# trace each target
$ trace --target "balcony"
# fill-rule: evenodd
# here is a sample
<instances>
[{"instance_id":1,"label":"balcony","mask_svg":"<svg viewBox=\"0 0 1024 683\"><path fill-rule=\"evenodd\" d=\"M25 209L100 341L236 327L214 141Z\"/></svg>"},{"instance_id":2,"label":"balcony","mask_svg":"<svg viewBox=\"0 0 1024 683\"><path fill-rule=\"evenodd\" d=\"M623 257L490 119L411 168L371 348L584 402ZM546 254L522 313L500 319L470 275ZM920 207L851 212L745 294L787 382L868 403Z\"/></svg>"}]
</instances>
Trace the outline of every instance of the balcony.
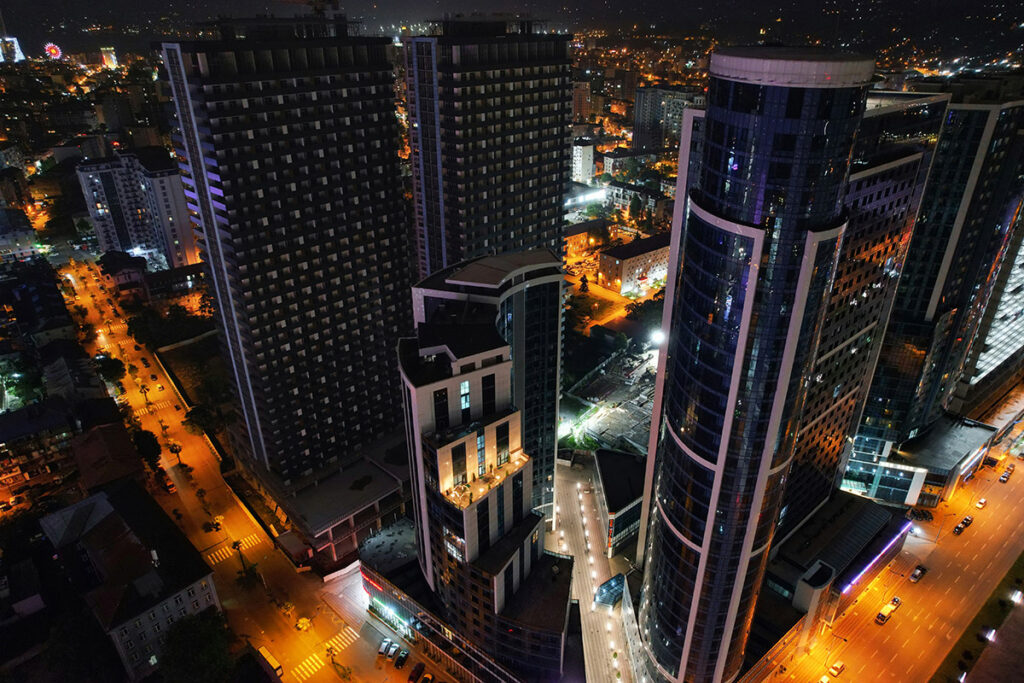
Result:
<instances>
[{"instance_id":1,"label":"balcony","mask_svg":"<svg viewBox=\"0 0 1024 683\"><path fill-rule=\"evenodd\" d=\"M458 485L443 492L447 500L459 509L464 510L474 502L478 501L494 488L521 470L530 459L520 449L511 454L510 460L503 465L492 470L488 473L468 483Z\"/></svg>"}]
</instances>

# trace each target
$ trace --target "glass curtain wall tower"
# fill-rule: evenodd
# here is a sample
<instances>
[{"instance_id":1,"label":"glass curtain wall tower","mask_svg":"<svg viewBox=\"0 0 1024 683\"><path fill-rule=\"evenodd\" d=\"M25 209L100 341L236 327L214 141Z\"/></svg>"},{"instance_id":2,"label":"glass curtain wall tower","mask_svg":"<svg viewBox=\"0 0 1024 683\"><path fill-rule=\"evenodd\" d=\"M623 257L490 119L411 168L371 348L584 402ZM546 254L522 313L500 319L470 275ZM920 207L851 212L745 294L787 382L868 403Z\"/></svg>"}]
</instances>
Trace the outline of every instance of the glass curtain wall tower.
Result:
<instances>
[{"instance_id":1,"label":"glass curtain wall tower","mask_svg":"<svg viewBox=\"0 0 1024 683\"><path fill-rule=\"evenodd\" d=\"M738 674L793 454L795 434L845 222L843 202L855 134L864 111L866 91L874 71L873 61L830 50L762 48L732 48L713 53L700 163L693 166L699 177L688 183L690 140L682 139L678 202L666 310L669 339L664 371L660 373L655 409L660 418L655 458L650 459L644 515L649 527L641 542L646 561L638 624L654 680L685 681L729 681Z\"/></svg>"}]
</instances>

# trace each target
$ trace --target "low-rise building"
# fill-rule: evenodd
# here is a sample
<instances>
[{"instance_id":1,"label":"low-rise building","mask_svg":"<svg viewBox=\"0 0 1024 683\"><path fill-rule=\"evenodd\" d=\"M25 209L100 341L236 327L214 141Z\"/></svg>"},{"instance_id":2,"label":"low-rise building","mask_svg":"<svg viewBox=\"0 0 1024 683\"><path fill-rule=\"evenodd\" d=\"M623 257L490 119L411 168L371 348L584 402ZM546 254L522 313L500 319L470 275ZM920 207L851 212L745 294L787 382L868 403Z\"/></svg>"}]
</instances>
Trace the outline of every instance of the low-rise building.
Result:
<instances>
[{"instance_id":1,"label":"low-rise building","mask_svg":"<svg viewBox=\"0 0 1024 683\"><path fill-rule=\"evenodd\" d=\"M654 162L656 158L655 154L639 151L624 147L619 147L603 153L603 172L614 175L618 173L626 171L631 161L641 165Z\"/></svg>"},{"instance_id":2,"label":"low-rise building","mask_svg":"<svg viewBox=\"0 0 1024 683\"><path fill-rule=\"evenodd\" d=\"M17 261L33 257L39 253L37 246L39 237L24 212L19 209L0 208L0 261Z\"/></svg>"},{"instance_id":3,"label":"low-rise building","mask_svg":"<svg viewBox=\"0 0 1024 683\"><path fill-rule=\"evenodd\" d=\"M642 210L649 213L655 220L665 220L670 218L670 209L672 201L659 190L653 190L645 186L626 183L619 181L611 181L607 189L607 203L621 210L627 210L635 198L639 199Z\"/></svg>"},{"instance_id":4,"label":"low-rise building","mask_svg":"<svg viewBox=\"0 0 1024 683\"><path fill-rule=\"evenodd\" d=\"M74 464L71 452L71 440L76 431L75 422L68 405L63 399L53 398L0 414L0 501L8 501L22 497L14 503L30 502L30 491L58 485L68 476L74 472Z\"/></svg>"},{"instance_id":5,"label":"low-rise building","mask_svg":"<svg viewBox=\"0 0 1024 683\"><path fill-rule=\"evenodd\" d=\"M210 569L200 554L151 497L134 482L126 481L40 519L40 526L61 559L69 581L81 594L96 620L111 639L130 679L141 680L157 669L167 632L177 620L210 608L221 609Z\"/></svg>"},{"instance_id":6,"label":"low-rise building","mask_svg":"<svg viewBox=\"0 0 1024 683\"><path fill-rule=\"evenodd\" d=\"M599 255L598 272L598 284L605 288L624 295L643 295L664 285L667 276L670 244L671 237L670 233L662 233L652 237L634 240L624 245L613 247L604 251Z\"/></svg>"},{"instance_id":7,"label":"low-rise building","mask_svg":"<svg viewBox=\"0 0 1024 683\"><path fill-rule=\"evenodd\" d=\"M602 527L608 531L604 543L606 555L611 557L636 537L639 531L645 472L644 458L635 454L599 448L595 453L595 463L597 496Z\"/></svg>"},{"instance_id":8,"label":"low-rise building","mask_svg":"<svg viewBox=\"0 0 1024 683\"><path fill-rule=\"evenodd\" d=\"M565 251L565 258L571 261L583 258L587 252L603 245L605 241L603 236L609 233L608 219L597 218L567 226L564 239Z\"/></svg>"}]
</instances>

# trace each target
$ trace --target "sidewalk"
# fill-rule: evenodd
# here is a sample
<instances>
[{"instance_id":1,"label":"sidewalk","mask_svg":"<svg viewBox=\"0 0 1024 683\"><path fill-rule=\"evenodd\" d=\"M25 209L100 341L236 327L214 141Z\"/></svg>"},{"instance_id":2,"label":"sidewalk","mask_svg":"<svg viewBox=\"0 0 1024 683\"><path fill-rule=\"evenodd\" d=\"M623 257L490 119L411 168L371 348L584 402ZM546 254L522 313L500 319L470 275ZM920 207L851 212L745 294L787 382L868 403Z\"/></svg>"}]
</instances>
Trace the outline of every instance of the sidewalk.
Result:
<instances>
[{"instance_id":1,"label":"sidewalk","mask_svg":"<svg viewBox=\"0 0 1024 683\"><path fill-rule=\"evenodd\" d=\"M1024 606L1017 606L998 629L996 640L985 648L965 679L971 683L1003 683L1007 681L1020 680L1018 677L1024 668L1024 648L1020 647L1024 639Z\"/></svg>"}]
</instances>

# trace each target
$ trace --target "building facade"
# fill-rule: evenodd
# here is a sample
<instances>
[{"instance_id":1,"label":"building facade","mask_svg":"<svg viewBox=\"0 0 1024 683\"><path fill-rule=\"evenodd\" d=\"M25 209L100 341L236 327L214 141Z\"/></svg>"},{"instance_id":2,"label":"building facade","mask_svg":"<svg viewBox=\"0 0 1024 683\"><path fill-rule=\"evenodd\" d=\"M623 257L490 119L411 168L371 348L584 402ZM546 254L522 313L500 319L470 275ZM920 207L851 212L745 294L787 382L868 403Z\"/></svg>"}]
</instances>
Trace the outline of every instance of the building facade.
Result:
<instances>
[{"instance_id":1,"label":"building facade","mask_svg":"<svg viewBox=\"0 0 1024 683\"><path fill-rule=\"evenodd\" d=\"M632 145L633 149L643 151L658 152L668 145L674 146L679 141L684 110L689 106L700 107L705 106L705 96L702 89L661 86L657 87L642 87L637 89L634 111L634 123Z\"/></svg>"},{"instance_id":2,"label":"building facade","mask_svg":"<svg viewBox=\"0 0 1024 683\"><path fill-rule=\"evenodd\" d=\"M589 184L593 180L595 172L595 145L593 141L585 139L579 139L574 141L572 149L572 169L571 178L572 182Z\"/></svg>"},{"instance_id":3,"label":"building facade","mask_svg":"<svg viewBox=\"0 0 1024 683\"><path fill-rule=\"evenodd\" d=\"M795 450L779 520L778 539L785 538L831 498L839 486L852 450L852 442L882 344L902 268L904 264L949 97L873 92L868 96L865 114L857 133L845 200L848 218L814 361L803 412L798 424Z\"/></svg>"},{"instance_id":4,"label":"building facade","mask_svg":"<svg viewBox=\"0 0 1024 683\"><path fill-rule=\"evenodd\" d=\"M348 37L345 19L258 19L221 23L219 40L163 44L163 53L181 129L180 150L187 198L198 222L209 286L215 298L221 338L241 409L234 435L246 469L285 525L293 527L319 562L340 562L339 538L348 544L353 528L332 529L344 523L343 504L372 503L350 493L345 472L365 465L363 456L401 423L396 360L390 349L410 326L407 295L409 250L398 154L398 127L393 104L393 78L385 38ZM379 494L390 496L394 487L388 485Z\"/></svg>"},{"instance_id":5,"label":"building facade","mask_svg":"<svg viewBox=\"0 0 1024 683\"><path fill-rule=\"evenodd\" d=\"M895 303L854 446L863 459L885 458L894 447L928 428L947 410L969 411L971 385L984 385L986 335L979 334L987 305L999 281L1000 267L1020 226L1021 129L1024 124L1024 106L1020 103L962 103L957 98L948 107L914 233L897 290ZM967 371L958 403L952 403L966 363ZM967 363L973 349L975 359Z\"/></svg>"},{"instance_id":6,"label":"building facade","mask_svg":"<svg viewBox=\"0 0 1024 683\"><path fill-rule=\"evenodd\" d=\"M570 171L568 135L572 104L567 34L541 34L530 21L445 20L436 35L405 38L405 60L418 257L421 279L435 271L477 256L535 248L560 249L564 224L562 212Z\"/></svg>"},{"instance_id":7,"label":"building facade","mask_svg":"<svg viewBox=\"0 0 1024 683\"><path fill-rule=\"evenodd\" d=\"M738 676L794 450L794 438L846 219L843 201L853 142L874 68L873 61L823 49L727 48L712 55L704 138L695 180L688 184L690 139L682 138L678 197L665 316L669 346L660 363L645 496L640 546L645 564L638 622L651 680L728 681Z\"/></svg>"},{"instance_id":8,"label":"building facade","mask_svg":"<svg viewBox=\"0 0 1024 683\"><path fill-rule=\"evenodd\" d=\"M162 148L146 148L130 153L116 153L111 157L81 163L76 170L101 251L121 251L144 255L156 268L181 267L199 262L199 254L177 162Z\"/></svg>"},{"instance_id":9,"label":"building facade","mask_svg":"<svg viewBox=\"0 0 1024 683\"><path fill-rule=\"evenodd\" d=\"M527 680L555 680L561 675L568 620L572 559L544 552L544 517L533 510L534 458L523 449L524 413L512 402L514 377L513 346L503 338L491 314L474 323L439 308L429 287L413 290L414 310L425 312L417 326L417 337L400 340L399 350L412 481L419 566L451 629Z\"/></svg>"},{"instance_id":10,"label":"building facade","mask_svg":"<svg viewBox=\"0 0 1024 683\"><path fill-rule=\"evenodd\" d=\"M617 293L625 295L643 295L664 285L668 274L671 234L666 232L652 237L636 239L624 245L613 247L599 253L597 276L599 285Z\"/></svg>"}]
</instances>

